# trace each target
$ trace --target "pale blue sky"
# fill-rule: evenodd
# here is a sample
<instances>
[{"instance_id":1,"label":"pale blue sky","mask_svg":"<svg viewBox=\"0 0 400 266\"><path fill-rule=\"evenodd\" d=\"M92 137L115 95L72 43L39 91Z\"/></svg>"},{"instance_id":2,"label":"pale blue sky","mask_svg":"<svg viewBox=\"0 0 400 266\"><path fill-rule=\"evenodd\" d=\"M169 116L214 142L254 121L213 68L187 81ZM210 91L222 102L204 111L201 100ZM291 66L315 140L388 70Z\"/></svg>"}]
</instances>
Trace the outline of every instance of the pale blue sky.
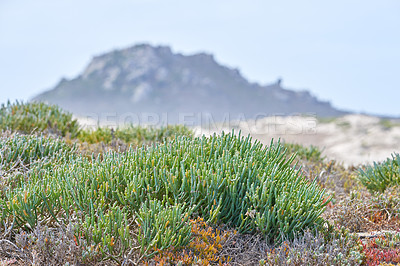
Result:
<instances>
[{"instance_id":1,"label":"pale blue sky","mask_svg":"<svg viewBox=\"0 0 400 266\"><path fill-rule=\"evenodd\" d=\"M323 100L330 100L336 107L356 111L400 116L400 0L338 0L332 1L310 0L306 1L290 0L271 1L267 0L204 0L200 1L182 0L67 0L63 1L45 0L0 0L0 103L10 99L28 99L37 94L56 85L62 77L73 78L83 70L94 55L144 42L156 45L170 45L173 51L188 54L202 51L213 53L218 62L227 66L239 68L242 74L251 81L266 84L274 82L279 77L283 77L283 86L295 89L307 89Z\"/></svg>"}]
</instances>

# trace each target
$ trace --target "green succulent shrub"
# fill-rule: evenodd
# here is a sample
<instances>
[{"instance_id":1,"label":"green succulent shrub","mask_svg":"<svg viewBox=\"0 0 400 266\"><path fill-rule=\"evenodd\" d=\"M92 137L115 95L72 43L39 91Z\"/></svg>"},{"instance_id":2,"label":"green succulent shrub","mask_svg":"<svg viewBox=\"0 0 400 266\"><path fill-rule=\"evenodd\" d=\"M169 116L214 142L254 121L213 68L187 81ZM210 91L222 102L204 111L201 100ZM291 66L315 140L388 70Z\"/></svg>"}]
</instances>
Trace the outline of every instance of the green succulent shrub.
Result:
<instances>
[{"instance_id":1,"label":"green succulent shrub","mask_svg":"<svg viewBox=\"0 0 400 266\"><path fill-rule=\"evenodd\" d=\"M323 151L321 150L317 147L312 145L307 147L304 146L299 144L291 143L284 143L284 147L288 150L287 151L288 154L292 154L296 153L297 154L297 158L304 160L315 162L322 162L325 158L322 154Z\"/></svg>"},{"instance_id":2,"label":"green succulent shrub","mask_svg":"<svg viewBox=\"0 0 400 266\"><path fill-rule=\"evenodd\" d=\"M138 238L138 242L140 243L142 251L154 249L162 250L171 247L177 248L185 246L189 244L190 240L192 226L189 222L189 214L181 204L171 206L163 204L163 203L157 200L151 200L151 201L143 203L138 213L140 228Z\"/></svg>"},{"instance_id":3,"label":"green succulent shrub","mask_svg":"<svg viewBox=\"0 0 400 266\"><path fill-rule=\"evenodd\" d=\"M182 219L186 214L205 218L211 222L226 224L244 233L257 232L272 240L279 240L283 237L292 238L298 233L308 228L313 229L319 228L324 221L320 216L330 200L315 182L309 182L296 170L291 166L295 157L287 159L284 148L278 143L267 147L258 142L252 142L251 137L246 138L232 134L199 138L179 137L170 142L147 148L131 149L123 153L109 152L101 159L91 159L80 156L63 162L50 169L41 169L30 173L24 182L6 190L0 201L2 209L2 224L14 223L14 229L23 228L27 231L36 226L39 221L67 224L74 217L82 220L81 228L76 229L83 234L87 243L94 243L104 251L110 252L113 245L117 240L122 249L127 249L132 238L128 224L133 217L138 216L143 225L140 239L146 243L157 243L157 248L161 249L181 236L181 240L175 243L185 243L188 226L176 219L179 213ZM157 232L168 220L178 231L164 234L162 238ZM144 214L150 209L150 217Z\"/></svg>"},{"instance_id":4,"label":"green succulent shrub","mask_svg":"<svg viewBox=\"0 0 400 266\"><path fill-rule=\"evenodd\" d=\"M92 144L103 142L103 143L110 144L114 140L118 139L124 142L124 143L131 144L135 146L140 146L149 144L153 144L159 142L168 141L173 139L177 136L187 136L193 137L193 132L188 128L184 126L180 125L170 125L163 127L158 128L156 127L143 127L130 125L118 128L114 130L109 128L99 127L95 129L82 130L79 135L78 138L80 141L85 142Z\"/></svg>"},{"instance_id":5,"label":"green succulent shrub","mask_svg":"<svg viewBox=\"0 0 400 266\"><path fill-rule=\"evenodd\" d=\"M92 202L88 207L88 211L84 217L82 223L78 229L79 235L84 237L84 242L95 245L97 248L103 255L115 253L116 242L119 241L120 246L124 247L122 250L131 246L131 241L129 223L127 218L127 214L125 209L118 206L117 202L115 202L107 208L104 206L98 206Z\"/></svg>"},{"instance_id":6,"label":"green succulent shrub","mask_svg":"<svg viewBox=\"0 0 400 266\"><path fill-rule=\"evenodd\" d=\"M79 134L79 126L77 120L72 119L72 114L64 111L56 105L49 105L39 102L33 102L25 103L16 101L18 102L12 103L2 104L0 108L0 130L8 130L28 134L39 132L45 132L65 136L69 134L72 139Z\"/></svg>"},{"instance_id":7,"label":"green succulent shrub","mask_svg":"<svg viewBox=\"0 0 400 266\"><path fill-rule=\"evenodd\" d=\"M51 174L58 165L62 165L73 158L75 154L75 147L67 145L63 140L40 136L29 136L14 134L8 137L4 137L0 138L0 170L0 204L3 221L9 220L11 216L14 220L11 222L18 227L22 227L28 225L30 229L37 224L37 221L41 219L41 211L36 209L39 206L46 206L51 203L47 201L42 189L44 184L46 184L46 194L49 187L45 181L40 179L43 173Z\"/></svg>"},{"instance_id":8,"label":"green succulent shrub","mask_svg":"<svg viewBox=\"0 0 400 266\"><path fill-rule=\"evenodd\" d=\"M368 165L364 168L359 169L358 174L358 178L361 182L369 191L374 192L384 192L388 187L400 185L400 154L395 153L390 156L393 158L388 158L384 161L379 163L374 162L373 166Z\"/></svg>"},{"instance_id":9,"label":"green succulent shrub","mask_svg":"<svg viewBox=\"0 0 400 266\"><path fill-rule=\"evenodd\" d=\"M76 147L67 144L61 140L43 136L23 135L16 133L9 136L0 136L0 177L5 178L2 182L9 182L14 179L10 176L13 174L21 175L22 173L26 173L35 168L45 168L67 160L68 157L73 156Z\"/></svg>"}]
</instances>

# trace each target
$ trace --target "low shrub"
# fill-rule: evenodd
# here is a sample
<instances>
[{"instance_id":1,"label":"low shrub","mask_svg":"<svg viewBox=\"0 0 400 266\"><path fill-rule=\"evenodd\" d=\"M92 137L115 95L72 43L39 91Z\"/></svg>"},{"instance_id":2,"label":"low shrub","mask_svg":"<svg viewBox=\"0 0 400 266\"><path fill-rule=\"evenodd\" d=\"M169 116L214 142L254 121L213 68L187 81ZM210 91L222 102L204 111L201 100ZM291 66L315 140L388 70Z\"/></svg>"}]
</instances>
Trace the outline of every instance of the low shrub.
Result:
<instances>
[{"instance_id":1,"label":"low shrub","mask_svg":"<svg viewBox=\"0 0 400 266\"><path fill-rule=\"evenodd\" d=\"M93 245L98 246L101 253L121 256L129 247L133 237L133 231L138 230L135 221L142 220L140 238L146 244L157 243L157 249L162 250L170 244L180 244L165 236L165 241L158 232L163 230L162 226L182 226L181 243L185 243L188 229L186 223L179 225L178 215L172 213L180 213L180 219L187 215L194 217L202 217L209 222L225 224L234 228L243 233L258 233L272 241L285 238L292 239L303 230L320 228L325 221L320 217L330 200L315 182L309 182L292 165L294 157L287 159L284 148L278 143L265 148L260 142L252 142L251 137L246 138L232 134L199 138L179 137L170 142L146 148L131 149L123 153L110 152L97 159L91 159L81 156L74 157L56 165L50 169L42 169L29 172L24 183L18 183L16 187L8 187L0 202L2 209L1 224L8 225L13 224L13 230L23 229L29 231L42 221L44 225L55 224L68 224L71 219L77 220L81 226L76 232L77 242L84 238L88 246ZM118 242L120 247L117 251L113 249L114 244ZM144 215L151 208L150 216Z\"/></svg>"},{"instance_id":2,"label":"low shrub","mask_svg":"<svg viewBox=\"0 0 400 266\"><path fill-rule=\"evenodd\" d=\"M230 230L223 230L216 228L214 228L206 223L201 217L194 220L190 220L191 226L191 241L185 246L179 249L174 248L174 247L161 251L156 255L148 263L154 262L158 265L211 265L230 265L230 257L222 255L224 251L224 246L229 239L235 236L237 232Z\"/></svg>"},{"instance_id":3,"label":"low shrub","mask_svg":"<svg viewBox=\"0 0 400 266\"><path fill-rule=\"evenodd\" d=\"M358 191L352 191L349 196L338 201L328 215L328 213L324 214L325 218L337 225L345 227L351 232L363 232L385 230L393 230L400 227L400 192L393 189L389 189L381 194L369 195L366 191L362 193Z\"/></svg>"},{"instance_id":4,"label":"low shrub","mask_svg":"<svg viewBox=\"0 0 400 266\"><path fill-rule=\"evenodd\" d=\"M16 101L18 102L12 103L2 104L0 108L0 130L8 130L26 134L42 132L64 136L68 135L72 138L76 137L79 133L79 126L77 120L72 119L72 114L64 111L59 107L55 105L49 105L39 102L33 102L25 103Z\"/></svg>"},{"instance_id":5,"label":"low shrub","mask_svg":"<svg viewBox=\"0 0 400 266\"><path fill-rule=\"evenodd\" d=\"M189 213L184 209L182 205L166 206L157 200L152 200L143 204L138 213L139 229L138 241L141 246L142 252L154 249L154 250L159 251L173 247L177 249L188 245L191 235L191 225L189 222Z\"/></svg>"},{"instance_id":6,"label":"low shrub","mask_svg":"<svg viewBox=\"0 0 400 266\"><path fill-rule=\"evenodd\" d=\"M303 160L315 162L322 162L325 158L322 154L323 151L321 150L317 147L312 145L307 147L299 144L289 143L285 143L284 146L287 150L287 154L292 154L296 153L298 159Z\"/></svg>"},{"instance_id":7,"label":"low shrub","mask_svg":"<svg viewBox=\"0 0 400 266\"><path fill-rule=\"evenodd\" d=\"M225 243L221 254L230 258L229 265L362 265L365 258L363 252L363 247L356 235L350 233L343 228L336 229L329 225L318 232L307 231L291 240L284 239L279 245L271 245L266 242L258 235L244 235L238 234L231 238Z\"/></svg>"},{"instance_id":8,"label":"low shrub","mask_svg":"<svg viewBox=\"0 0 400 266\"><path fill-rule=\"evenodd\" d=\"M24 264L37 265L64 265L70 263L76 264L80 262L84 262L82 259L83 246L76 245L74 238L74 231L72 226L68 226L64 228L60 227L56 229L38 224L31 232L26 232L24 231L16 233L15 238L16 248L20 248L18 250L14 250L14 254L25 262ZM18 265L23 265L22 263Z\"/></svg>"},{"instance_id":9,"label":"low shrub","mask_svg":"<svg viewBox=\"0 0 400 266\"><path fill-rule=\"evenodd\" d=\"M1 159L0 164L3 175L9 171L17 171L24 172L35 165L39 163L43 164L64 159L69 155L73 154L75 147L68 145L62 140L49 137L28 135L12 134L13 135L0 137L0 153Z\"/></svg>"},{"instance_id":10,"label":"low shrub","mask_svg":"<svg viewBox=\"0 0 400 266\"><path fill-rule=\"evenodd\" d=\"M89 144L93 144L102 142L106 144L111 144L113 140L119 140L126 144L135 146L139 146L153 144L171 140L178 136L184 136L191 137L193 136L193 132L185 126L179 125L170 125L163 127L159 128L155 127L143 127L130 125L130 126L121 127L114 130L109 128L99 127L95 129L82 130L79 135L78 138L81 142L85 142Z\"/></svg>"},{"instance_id":11,"label":"low shrub","mask_svg":"<svg viewBox=\"0 0 400 266\"><path fill-rule=\"evenodd\" d=\"M71 114L54 105L50 105L40 102L32 102L26 103L18 102L12 103L2 104L0 110L0 131L6 131L17 132L25 134L43 133L65 137L69 140L78 140L82 143L93 144L98 144L102 143L109 145L115 142L119 142L127 146L131 145L136 146L149 145L171 140L178 136L184 136L193 137L193 132L187 127L180 125L170 125L160 128L154 127L126 126L118 128L114 130L106 127L99 127L95 129L80 129L77 120L73 119Z\"/></svg>"},{"instance_id":12,"label":"low shrub","mask_svg":"<svg viewBox=\"0 0 400 266\"><path fill-rule=\"evenodd\" d=\"M0 138L0 205L5 203L4 201L10 191L16 189L16 191L20 190L24 187L29 187L33 184L29 184L29 176L35 172L45 171L52 172L53 168L73 158L75 154L75 147L68 145L62 140L44 136L22 135L14 133L9 135L2 135ZM18 198L21 199L24 195L13 194L14 203ZM1 208L3 219L7 214L4 208Z\"/></svg>"},{"instance_id":13,"label":"low shrub","mask_svg":"<svg viewBox=\"0 0 400 266\"><path fill-rule=\"evenodd\" d=\"M280 246L271 250L268 254L265 260L260 261L260 265L340 265L362 265L364 260L361 244L355 235L344 235L331 240L332 241L327 241L320 235L314 235L310 232L306 232L303 237L298 238L290 242L285 242Z\"/></svg>"},{"instance_id":14,"label":"low shrub","mask_svg":"<svg viewBox=\"0 0 400 266\"><path fill-rule=\"evenodd\" d=\"M103 257L105 257L109 254L117 254L121 255L125 250L131 246L131 238L129 225L125 208L121 208L115 203L107 207L105 206L95 206L98 204L90 204L89 207L88 213L82 217L83 222L77 227L77 236L78 234L77 242L78 244L83 241L92 245L96 248L97 251L102 253ZM115 245L118 241L119 245Z\"/></svg>"},{"instance_id":15,"label":"low shrub","mask_svg":"<svg viewBox=\"0 0 400 266\"><path fill-rule=\"evenodd\" d=\"M387 187L394 186L400 186L400 155L396 153L392 154L392 158L388 158L384 161L379 163L374 162L373 166L367 166L363 169L359 169L358 178L361 182L367 189L373 193L376 192L381 192L385 191Z\"/></svg>"}]
</instances>

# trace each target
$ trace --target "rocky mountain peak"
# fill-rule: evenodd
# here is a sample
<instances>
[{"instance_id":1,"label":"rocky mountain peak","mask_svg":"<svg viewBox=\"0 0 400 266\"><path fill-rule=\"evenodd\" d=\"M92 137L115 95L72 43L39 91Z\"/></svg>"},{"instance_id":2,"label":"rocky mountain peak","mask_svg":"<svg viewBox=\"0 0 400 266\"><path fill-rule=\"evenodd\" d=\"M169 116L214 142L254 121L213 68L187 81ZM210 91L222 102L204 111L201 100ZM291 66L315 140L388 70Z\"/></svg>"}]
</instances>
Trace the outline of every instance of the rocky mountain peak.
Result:
<instances>
[{"instance_id":1,"label":"rocky mountain peak","mask_svg":"<svg viewBox=\"0 0 400 266\"><path fill-rule=\"evenodd\" d=\"M120 113L133 112L139 113L146 112L160 113L165 112L176 116L183 112L206 113L212 114L217 120L228 114L233 117L242 114L250 118L255 115L261 113L266 115L276 113L315 113L321 116L335 116L343 113L333 108L329 103L319 101L307 92L295 92L281 88L280 82L267 86L249 83L237 70L222 65L217 62L212 54L204 53L185 55L174 53L169 46L152 46L148 44L141 44L124 49L117 50L94 57L81 75L74 79L61 82L53 89L39 95L34 99L56 103L76 113L87 113L111 111Z\"/></svg>"}]
</instances>

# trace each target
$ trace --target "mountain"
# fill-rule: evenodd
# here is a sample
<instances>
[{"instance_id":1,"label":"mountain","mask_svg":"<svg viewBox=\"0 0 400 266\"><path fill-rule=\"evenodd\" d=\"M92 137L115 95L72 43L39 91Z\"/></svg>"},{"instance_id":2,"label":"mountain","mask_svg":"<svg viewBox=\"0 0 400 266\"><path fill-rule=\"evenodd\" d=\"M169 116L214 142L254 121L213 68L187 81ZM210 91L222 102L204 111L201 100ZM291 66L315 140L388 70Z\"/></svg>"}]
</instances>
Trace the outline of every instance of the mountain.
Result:
<instances>
[{"instance_id":1,"label":"mountain","mask_svg":"<svg viewBox=\"0 0 400 266\"><path fill-rule=\"evenodd\" d=\"M237 69L228 68L217 63L211 54L201 53L187 56L181 54L173 53L169 47L163 46L156 47L146 44L142 44L125 49L117 50L94 57L82 74L72 80L62 79L56 87L37 96L33 100L54 103L79 115L112 113L117 115L138 114L168 115L168 122L177 123L180 116L195 116L195 114L211 115L214 121L220 121L227 118L232 119L253 119L261 116L278 114L283 115L298 113L305 114L314 114L320 117L330 117L342 115L346 112L333 108L329 102L320 101L307 91L293 91L282 88L279 81L275 84L264 86L247 81Z\"/></svg>"}]
</instances>

